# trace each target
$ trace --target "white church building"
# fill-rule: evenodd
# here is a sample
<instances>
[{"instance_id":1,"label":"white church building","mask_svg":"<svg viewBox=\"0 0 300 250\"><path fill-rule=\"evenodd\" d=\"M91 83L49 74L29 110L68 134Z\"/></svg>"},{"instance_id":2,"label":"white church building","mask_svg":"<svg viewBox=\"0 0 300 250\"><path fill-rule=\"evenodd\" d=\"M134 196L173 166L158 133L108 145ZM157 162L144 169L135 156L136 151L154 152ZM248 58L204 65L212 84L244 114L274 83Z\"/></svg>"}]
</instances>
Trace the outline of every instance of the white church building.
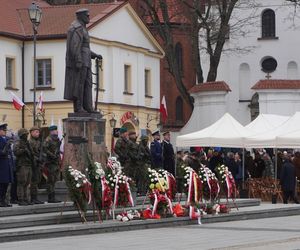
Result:
<instances>
[{"instance_id":1,"label":"white church building","mask_svg":"<svg viewBox=\"0 0 300 250\"><path fill-rule=\"evenodd\" d=\"M300 64L300 19L293 3L283 0L256 0L256 8L237 8L233 13L232 23L251 15L251 21L243 23L244 37L229 33L229 38L226 42L219 67L216 83L205 83L201 85L196 85L190 92L195 99L194 110L190 120L180 132L182 134L192 132L208 126L220 118L226 111L245 126L260 113L287 115L291 115L300 110L300 74L299 70ZM209 56L201 51L201 61L205 78L209 69ZM235 47L250 49L241 53Z\"/></svg>"}]
</instances>

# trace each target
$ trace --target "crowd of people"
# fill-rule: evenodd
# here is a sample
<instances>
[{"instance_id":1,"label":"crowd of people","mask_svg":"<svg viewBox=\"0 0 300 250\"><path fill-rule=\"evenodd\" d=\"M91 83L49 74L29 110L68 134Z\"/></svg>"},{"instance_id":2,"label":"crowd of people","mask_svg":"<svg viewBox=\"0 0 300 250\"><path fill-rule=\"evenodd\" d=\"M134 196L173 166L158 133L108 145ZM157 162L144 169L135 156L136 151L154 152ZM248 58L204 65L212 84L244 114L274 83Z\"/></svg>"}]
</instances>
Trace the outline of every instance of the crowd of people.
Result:
<instances>
[{"instance_id":1,"label":"crowd of people","mask_svg":"<svg viewBox=\"0 0 300 250\"><path fill-rule=\"evenodd\" d=\"M284 203L288 203L288 199L292 199L296 203L298 203L296 190L297 186L297 179L300 180L300 152L296 152L278 151L277 156L274 155L272 150L263 150L265 149L254 150L252 155L250 151L245 151L244 164L244 170L243 167L243 157L242 152L222 151L221 148L207 148L195 147L190 149L190 151L177 151L177 163L176 165L177 173L180 173L180 167L183 165L188 165L198 172L200 168L201 164L207 166L211 171L215 172L216 168L221 165L226 165L232 174L239 189L242 189L242 181L253 178L271 178L279 180L283 193L283 199ZM277 162L277 171L275 171L276 160Z\"/></svg>"},{"instance_id":2,"label":"crowd of people","mask_svg":"<svg viewBox=\"0 0 300 250\"><path fill-rule=\"evenodd\" d=\"M208 148L194 147L187 151L178 151L175 155L173 146L170 141L170 131L162 132L162 138L159 130L152 132L152 141L149 146L149 136L144 135L139 138L139 142L135 131L129 131L123 126L119 133L119 137L115 145L113 154L115 154L123 167L124 173L135 181L138 193L144 195L147 191L147 168L164 169L174 175L180 182L180 167L186 164L198 172L202 163L214 172L219 165L226 165L235 179L238 188L242 188L243 180L250 178L279 178L283 191L284 203L291 199L297 202L295 189L297 184L296 177L300 180L300 152L291 153L286 151L280 152L275 156L271 150L255 150L252 154L245 150L245 156L242 155L242 151L226 151L220 148ZM43 203L38 199L37 195L42 173L47 179L48 203L60 202L55 197L55 183L59 180L60 168L60 142L56 125L49 126L49 135L45 140L41 140L40 129L35 126L29 130L22 128L18 130L17 136L7 134L7 123L1 123L0 129L0 207L9 207L15 203L21 205L39 204ZM275 164L277 160L277 171L275 171ZM11 183L9 195L7 189Z\"/></svg>"},{"instance_id":3,"label":"crowd of people","mask_svg":"<svg viewBox=\"0 0 300 250\"><path fill-rule=\"evenodd\" d=\"M17 204L21 206L39 204L44 203L38 199L38 185L41 183L42 173L44 173L47 179L47 183L48 203L56 203L61 201L56 200L54 188L56 182L59 178L60 168L60 145L61 143L58 136L57 126L53 125L49 127L49 135L43 142L40 135L40 128L35 126L28 130L24 128L19 129L16 137L14 134L7 135L7 129L8 125L5 123L0 124L0 207L11 207L11 204ZM10 193L8 196L8 189L10 183Z\"/></svg>"},{"instance_id":4,"label":"crowd of people","mask_svg":"<svg viewBox=\"0 0 300 250\"><path fill-rule=\"evenodd\" d=\"M117 155L118 159L123 167L125 174L130 177L136 182L137 190L139 194L145 194L147 190L147 169L150 168L160 169L164 169L171 173L175 176L175 155L173 147L170 141L170 132L168 131L162 133L163 137L161 141L161 136L159 130L154 131L152 134L153 140L149 146L149 137L146 135L141 136L139 144L137 141L137 135L135 131L127 131L126 127L121 127L119 134L119 137L115 145L114 152Z\"/></svg>"}]
</instances>

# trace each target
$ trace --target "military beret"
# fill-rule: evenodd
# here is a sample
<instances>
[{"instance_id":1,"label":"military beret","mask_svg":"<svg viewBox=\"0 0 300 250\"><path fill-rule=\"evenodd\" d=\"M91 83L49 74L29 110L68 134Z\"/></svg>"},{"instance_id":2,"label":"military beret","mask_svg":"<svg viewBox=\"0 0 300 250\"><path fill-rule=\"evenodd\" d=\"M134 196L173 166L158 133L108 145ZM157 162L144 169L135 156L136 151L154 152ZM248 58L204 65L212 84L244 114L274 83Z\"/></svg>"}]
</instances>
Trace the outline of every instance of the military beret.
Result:
<instances>
[{"instance_id":1,"label":"military beret","mask_svg":"<svg viewBox=\"0 0 300 250\"><path fill-rule=\"evenodd\" d=\"M121 127L119 131L120 134L124 134L123 133L127 132L127 128L125 127Z\"/></svg>"},{"instance_id":2,"label":"military beret","mask_svg":"<svg viewBox=\"0 0 300 250\"><path fill-rule=\"evenodd\" d=\"M57 130L57 126L56 125L53 125L49 126L49 131Z\"/></svg>"},{"instance_id":3,"label":"military beret","mask_svg":"<svg viewBox=\"0 0 300 250\"><path fill-rule=\"evenodd\" d=\"M160 132L157 128L154 132L153 130L152 136L159 135L160 133Z\"/></svg>"},{"instance_id":4,"label":"military beret","mask_svg":"<svg viewBox=\"0 0 300 250\"><path fill-rule=\"evenodd\" d=\"M87 13L89 12L89 10L85 8L80 8L82 9L78 9L76 12L76 14Z\"/></svg>"},{"instance_id":5,"label":"military beret","mask_svg":"<svg viewBox=\"0 0 300 250\"><path fill-rule=\"evenodd\" d=\"M31 127L29 131L31 132L36 130L40 130L41 129L37 126L32 126L34 127Z\"/></svg>"},{"instance_id":6,"label":"military beret","mask_svg":"<svg viewBox=\"0 0 300 250\"><path fill-rule=\"evenodd\" d=\"M141 136L141 138L142 142L144 140L149 140L149 137L145 135Z\"/></svg>"},{"instance_id":7,"label":"military beret","mask_svg":"<svg viewBox=\"0 0 300 250\"><path fill-rule=\"evenodd\" d=\"M171 133L169 132L171 131L166 131L162 133L163 135L164 136Z\"/></svg>"},{"instance_id":8,"label":"military beret","mask_svg":"<svg viewBox=\"0 0 300 250\"><path fill-rule=\"evenodd\" d=\"M130 130L129 135L136 135L136 132L135 131L131 131Z\"/></svg>"},{"instance_id":9,"label":"military beret","mask_svg":"<svg viewBox=\"0 0 300 250\"><path fill-rule=\"evenodd\" d=\"M18 130L18 136L20 137L25 134L29 134L28 130L24 128L22 128Z\"/></svg>"},{"instance_id":10,"label":"military beret","mask_svg":"<svg viewBox=\"0 0 300 250\"><path fill-rule=\"evenodd\" d=\"M0 130L6 130L7 128L7 123L0 123Z\"/></svg>"}]
</instances>

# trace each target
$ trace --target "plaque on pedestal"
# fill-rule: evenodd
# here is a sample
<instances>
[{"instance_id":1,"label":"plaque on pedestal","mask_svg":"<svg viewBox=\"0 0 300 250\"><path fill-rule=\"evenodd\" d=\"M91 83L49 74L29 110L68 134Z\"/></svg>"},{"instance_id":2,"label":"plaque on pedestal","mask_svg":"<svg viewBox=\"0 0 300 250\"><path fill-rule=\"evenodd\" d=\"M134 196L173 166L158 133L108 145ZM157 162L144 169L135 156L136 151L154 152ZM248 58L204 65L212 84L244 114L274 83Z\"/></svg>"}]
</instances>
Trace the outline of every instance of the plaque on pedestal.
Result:
<instances>
[{"instance_id":1,"label":"plaque on pedestal","mask_svg":"<svg viewBox=\"0 0 300 250\"><path fill-rule=\"evenodd\" d=\"M84 172L87 167L87 155L90 153L92 156L94 161L100 162L101 164L105 164L107 159L106 149L105 142L105 119L102 119L101 113L69 113L67 119L63 119L63 123L65 136L64 156L63 165L65 167L71 166L74 168Z\"/></svg>"}]
</instances>

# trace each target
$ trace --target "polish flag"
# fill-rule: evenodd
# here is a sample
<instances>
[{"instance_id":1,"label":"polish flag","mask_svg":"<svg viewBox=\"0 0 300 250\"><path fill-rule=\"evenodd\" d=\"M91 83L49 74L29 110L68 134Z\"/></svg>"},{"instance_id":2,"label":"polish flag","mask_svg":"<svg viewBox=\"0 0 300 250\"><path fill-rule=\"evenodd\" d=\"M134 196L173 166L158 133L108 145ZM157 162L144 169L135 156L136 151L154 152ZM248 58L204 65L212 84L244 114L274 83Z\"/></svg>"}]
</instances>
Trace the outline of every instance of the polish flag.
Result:
<instances>
[{"instance_id":1,"label":"polish flag","mask_svg":"<svg viewBox=\"0 0 300 250\"><path fill-rule=\"evenodd\" d=\"M15 93L10 92L10 93L12 97L13 104L15 108L15 109L20 110L21 110L24 105L25 105L19 97L14 94Z\"/></svg>"},{"instance_id":2,"label":"polish flag","mask_svg":"<svg viewBox=\"0 0 300 250\"><path fill-rule=\"evenodd\" d=\"M168 116L167 110L166 99L165 101L165 96L163 96L160 106L160 112L162 116L162 122L165 123Z\"/></svg>"},{"instance_id":3,"label":"polish flag","mask_svg":"<svg viewBox=\"0 0 300 250\"><path fill-rule=\"evenodd\" d=\"M40 95L38 101L38 105L37 106L40 111L43 111L44 110L43 105L43 92L40 92Z\"/></svg>"}]
</instances>

